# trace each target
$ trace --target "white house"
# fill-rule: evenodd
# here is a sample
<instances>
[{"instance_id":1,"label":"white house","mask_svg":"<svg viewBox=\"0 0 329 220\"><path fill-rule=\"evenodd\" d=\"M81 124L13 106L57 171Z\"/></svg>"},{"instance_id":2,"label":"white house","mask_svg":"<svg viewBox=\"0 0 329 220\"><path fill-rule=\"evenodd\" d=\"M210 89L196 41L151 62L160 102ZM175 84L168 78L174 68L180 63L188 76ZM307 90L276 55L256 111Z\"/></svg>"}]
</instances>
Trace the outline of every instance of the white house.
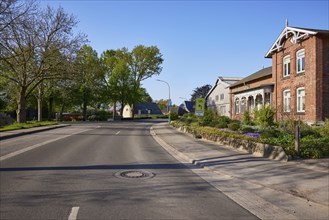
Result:
<instances>
[{"instance_id":1,"label":"white house","mask_svg":"<svg viewBox=\"0 0 329 220\"><path fill-rule=\"evenodd\" d=\"M217 114L230 117L230 108L231 110L230 101L230 95L229 93L230 91L228 87L232 84L236 83L237 82L243 78L235 77L218 77L215 84L212 88L208 93L206 97L206 102L208 109L210 109L217 113Z\"/></svg>"}]
</instances>

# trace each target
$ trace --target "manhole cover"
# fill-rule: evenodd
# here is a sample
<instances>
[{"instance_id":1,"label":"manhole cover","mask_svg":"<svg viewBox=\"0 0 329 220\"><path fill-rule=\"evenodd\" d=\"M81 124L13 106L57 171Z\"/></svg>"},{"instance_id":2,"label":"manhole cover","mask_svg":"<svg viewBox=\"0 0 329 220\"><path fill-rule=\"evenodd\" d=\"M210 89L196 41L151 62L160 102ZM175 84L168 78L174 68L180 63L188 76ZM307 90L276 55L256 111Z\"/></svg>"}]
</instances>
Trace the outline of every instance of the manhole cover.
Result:
<instances>
[{"instance_id":1,"label":"manhole cover","mask_svg":"<svg viewBox=\"0 0 329 220\"><path fill-rule=\"evenodd\" d=\"M151 178L155 176L156 175L148 171L134 170L127 170L125 171L120 171L114 174L115 176L119 178L138 179L146 179Z\"/></svg>"}]
</instances>

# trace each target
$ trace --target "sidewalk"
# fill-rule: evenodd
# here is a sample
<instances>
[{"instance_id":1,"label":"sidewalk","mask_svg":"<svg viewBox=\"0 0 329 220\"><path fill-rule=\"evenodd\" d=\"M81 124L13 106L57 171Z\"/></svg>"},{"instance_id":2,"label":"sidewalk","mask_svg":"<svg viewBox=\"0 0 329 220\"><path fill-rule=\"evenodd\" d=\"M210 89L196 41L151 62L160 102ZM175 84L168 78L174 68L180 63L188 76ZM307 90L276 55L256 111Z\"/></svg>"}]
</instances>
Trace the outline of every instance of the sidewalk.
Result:
<instances>
[{"instance_id":1,"label":"sidewalk","mask_svg":"<svg viewBox=\"0 0 329 220\"><path fill-rule=\"evenodd\" d=\"M154 125L152 129L154 137L165 149L182 162L187 163L187 161L205 169L196 169L195 172L232 199L262 219L329 219L329 159L313 160L303 160L288 162L281 162L254 156L245 152L204 140L196 139L186 134L180 132L166 124L162 124Z\"/></svg>"},{"instance_id":2,"label":"sidewalk","mask_svg":"<svg viewBox=\"0 0 329 220\"><path fill-rule=\"evenodd\" d=\"M24 135L29 134L35 133L43 131L50 130L63 127L70 126L67 124L59 124L57 125L43 126L31 128L25 129L21 129L9 131L1 131L0 134L0 140L2 140L15 137Z\"/></svg>"}]
</instances>

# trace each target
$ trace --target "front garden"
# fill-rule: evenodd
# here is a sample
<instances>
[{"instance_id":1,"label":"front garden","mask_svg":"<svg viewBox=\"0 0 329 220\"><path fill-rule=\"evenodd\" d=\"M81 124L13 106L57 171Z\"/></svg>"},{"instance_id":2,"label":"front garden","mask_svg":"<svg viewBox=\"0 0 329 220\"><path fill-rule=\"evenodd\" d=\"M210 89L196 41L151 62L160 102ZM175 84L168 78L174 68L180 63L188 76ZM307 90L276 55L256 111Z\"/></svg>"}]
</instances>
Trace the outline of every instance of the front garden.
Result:
<instances>
[{"instance_id":1,"label":"front garden","mask_svg":"<svg viewBox=\"0 0 329 220\"><path fill-rule=\"evenodd\" d=\"M269 107L265 107L251 114L247 112L244 113L243 121L233 120L225 116L219 116L209 110L206 110L204 116L199 118L192 113L186 114L179 118L173 115L172 118L177 120L171 122L174 127L185 127L185 129L197 136L205 138L212 137L211 139L218 138L232 138L252 142L268 144L276 146L281 146L284 150L286 154L293 158L301 157L302 158L320 158L329 156L329 119L326 119L324 126L310 126L305 123L292 120L274 122L275 112ZM297 124L300 129L300 143L299 152L295 152L295 133Z\"/></svg>"}]
</instances>

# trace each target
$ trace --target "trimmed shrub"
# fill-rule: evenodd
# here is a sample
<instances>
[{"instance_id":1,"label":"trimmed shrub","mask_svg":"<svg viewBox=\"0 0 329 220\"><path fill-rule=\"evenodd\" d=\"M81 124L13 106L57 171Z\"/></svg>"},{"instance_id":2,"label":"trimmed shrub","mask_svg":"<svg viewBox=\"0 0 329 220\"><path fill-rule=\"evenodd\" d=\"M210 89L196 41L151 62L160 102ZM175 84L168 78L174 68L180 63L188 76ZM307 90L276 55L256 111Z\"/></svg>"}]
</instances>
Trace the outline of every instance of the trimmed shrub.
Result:
<instances>
[{"instance_id":1,"label":"trimmed shrub","mask_svg":"<svg viewBox=\"0 0 329 220\"><path fill-rule=\"evenodd\" d=\"M240 129L241 124L238 122L234 121L228 124L228 128L233 131L236 131Z\"/></svg>"}]
</instances>

